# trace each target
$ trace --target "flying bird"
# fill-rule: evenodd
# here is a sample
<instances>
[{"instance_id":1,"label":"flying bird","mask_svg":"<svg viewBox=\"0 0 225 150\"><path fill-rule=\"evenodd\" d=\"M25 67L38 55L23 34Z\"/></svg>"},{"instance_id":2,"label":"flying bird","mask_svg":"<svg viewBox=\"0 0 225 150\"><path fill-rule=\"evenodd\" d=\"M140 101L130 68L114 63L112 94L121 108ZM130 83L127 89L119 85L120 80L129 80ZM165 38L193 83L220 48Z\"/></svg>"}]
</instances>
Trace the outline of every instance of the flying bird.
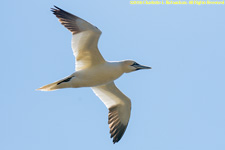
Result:
<instances>
[{"instance_id":1,"label":"flying bird","mask_svg":"<svg viewBox=\"0 0 225 150\"><path fill-rule=\"evenodd\" d=\"M69 13L58 7L54 6L51 10L61 23L63 25L72 33L72 45L73 53L75 57L75 68L76 72L60 80L42 87L36 90L46 91L50 91L65 88L91 87L94 92L101 100L105 104L109 111L108 116L108 122L110 130L111 138L113 138L113 143L118 142L122 137L127 127L129 121L131 110L131 103L130 99L119 90L113 82L123 74L135 71L142 69L151 69L151 67L141 65L136 62L131 60L115 61L111 62L104 59L99 51L97 46L98 42L101 32L98 28L84 20L70 13Z\"/></svg>"}]
</instances>

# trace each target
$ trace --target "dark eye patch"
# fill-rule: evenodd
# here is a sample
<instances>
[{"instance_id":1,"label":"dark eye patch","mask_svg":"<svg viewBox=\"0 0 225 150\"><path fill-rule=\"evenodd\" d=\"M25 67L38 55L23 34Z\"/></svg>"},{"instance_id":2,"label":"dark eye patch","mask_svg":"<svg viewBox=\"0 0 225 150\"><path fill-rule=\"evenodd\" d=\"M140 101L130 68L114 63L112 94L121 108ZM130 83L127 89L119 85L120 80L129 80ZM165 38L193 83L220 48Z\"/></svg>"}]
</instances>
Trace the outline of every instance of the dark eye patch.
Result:
<instances>
[{"instance_id":1,"label":"dark eye patch","mask_svg":"<svg viewBox=\"0 0 225 150\"><path fill-rule=\"evenodd\" d=\"M138 65L139 65L139 64L135 62L130 66Z\"/></svg>"}]
</instances>

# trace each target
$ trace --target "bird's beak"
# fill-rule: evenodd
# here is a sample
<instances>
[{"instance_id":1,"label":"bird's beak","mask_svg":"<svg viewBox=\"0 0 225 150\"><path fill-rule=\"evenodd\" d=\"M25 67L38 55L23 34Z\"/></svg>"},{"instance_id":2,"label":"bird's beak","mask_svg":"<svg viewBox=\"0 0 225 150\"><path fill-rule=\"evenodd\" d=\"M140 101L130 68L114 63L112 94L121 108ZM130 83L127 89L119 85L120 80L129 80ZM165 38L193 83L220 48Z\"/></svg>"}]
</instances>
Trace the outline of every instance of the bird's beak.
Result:
<instances>
[{"instance_id":1,"label":"bird's beak","mask_svg":"<svg viewBox=\"0 0 225 150\"><path fill-rule=\"evenodd\" d=\"M146 69L152 69L152 67L145 66L137 64L138 65L132 65L137 69L135 70Z\"/></svg>"}]
</instances>

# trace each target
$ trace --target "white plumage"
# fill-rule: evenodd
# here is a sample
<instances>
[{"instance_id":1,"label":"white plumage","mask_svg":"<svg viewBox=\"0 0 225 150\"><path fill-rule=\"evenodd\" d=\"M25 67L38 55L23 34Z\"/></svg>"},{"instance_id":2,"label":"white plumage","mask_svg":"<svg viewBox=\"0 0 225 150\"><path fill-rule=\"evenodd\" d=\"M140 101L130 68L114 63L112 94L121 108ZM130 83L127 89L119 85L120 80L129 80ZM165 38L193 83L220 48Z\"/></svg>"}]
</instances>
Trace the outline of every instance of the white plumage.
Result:
<instances>
[{"instance_id":1,"label":"white plumage","mask_svg":"<svg viewBox=\"0 0 225 150\"><path fill-rule=\"evenodd\" d=\"M68 29L72 32L72 45L73 53L75 57L76 61L76 66L75 68L76 72L65 78L37 89L43 91L49 91L66 88L91 87L94 92L101 100L106 106L109 110L108 121L110 129L111 138L113 138L113 143L118 142L123 135L126 129L127 125L129 121L131 108L131 103L130 99L119 90L114 83L114 79L115 80L120 77L123 73L127 73L138 70L143 69L151 69L151 67L144 66L140 65L134 61L130 60L121 61L115 62L111 62L105 61L99 51L97 46L98 42L101 32L98 28L92 25L84 20L61 9L55 6L52 10L54 14L58 17L60 22Z\"/></svg>"}]
</instances>

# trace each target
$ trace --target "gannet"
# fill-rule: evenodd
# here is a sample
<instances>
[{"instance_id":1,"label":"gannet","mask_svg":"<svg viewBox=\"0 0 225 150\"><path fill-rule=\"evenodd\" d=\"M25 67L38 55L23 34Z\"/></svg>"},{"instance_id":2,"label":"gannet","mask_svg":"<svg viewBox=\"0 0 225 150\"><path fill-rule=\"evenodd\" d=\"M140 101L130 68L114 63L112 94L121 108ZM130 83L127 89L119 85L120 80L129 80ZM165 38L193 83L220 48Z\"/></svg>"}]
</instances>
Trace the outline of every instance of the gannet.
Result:
<instances>
[{"instance_id":1,"label":"gannet","mask_svg":"<svg viewBox=\"0 0 225 150\"><path fill-rule=\"evenodd\" d=\"M84 20L72 14L67 12L56 6L53 6L56 8L51 8L52 12L67 29L72 32L72 45L73 53L76 59L75 64L75 68L76 72L60 80L42 87L36 90L47 91L51 91L64 88L72 88L87 87L91 87L93 91L101 100L105 104L109 111L108 116L108 122L110 130L111 138L113 138L113 142L114 144L119 141L122 137L127 127L129 121L131 109L131 103L130 99L119 90L113 82L123 74L135 71L142 69L151 69L151 67L141 65L136 62L131 60L115 61L111 62L104 59L100 53L97 46L101 31L96 27Z\"/></svg>"}]
</instances>

